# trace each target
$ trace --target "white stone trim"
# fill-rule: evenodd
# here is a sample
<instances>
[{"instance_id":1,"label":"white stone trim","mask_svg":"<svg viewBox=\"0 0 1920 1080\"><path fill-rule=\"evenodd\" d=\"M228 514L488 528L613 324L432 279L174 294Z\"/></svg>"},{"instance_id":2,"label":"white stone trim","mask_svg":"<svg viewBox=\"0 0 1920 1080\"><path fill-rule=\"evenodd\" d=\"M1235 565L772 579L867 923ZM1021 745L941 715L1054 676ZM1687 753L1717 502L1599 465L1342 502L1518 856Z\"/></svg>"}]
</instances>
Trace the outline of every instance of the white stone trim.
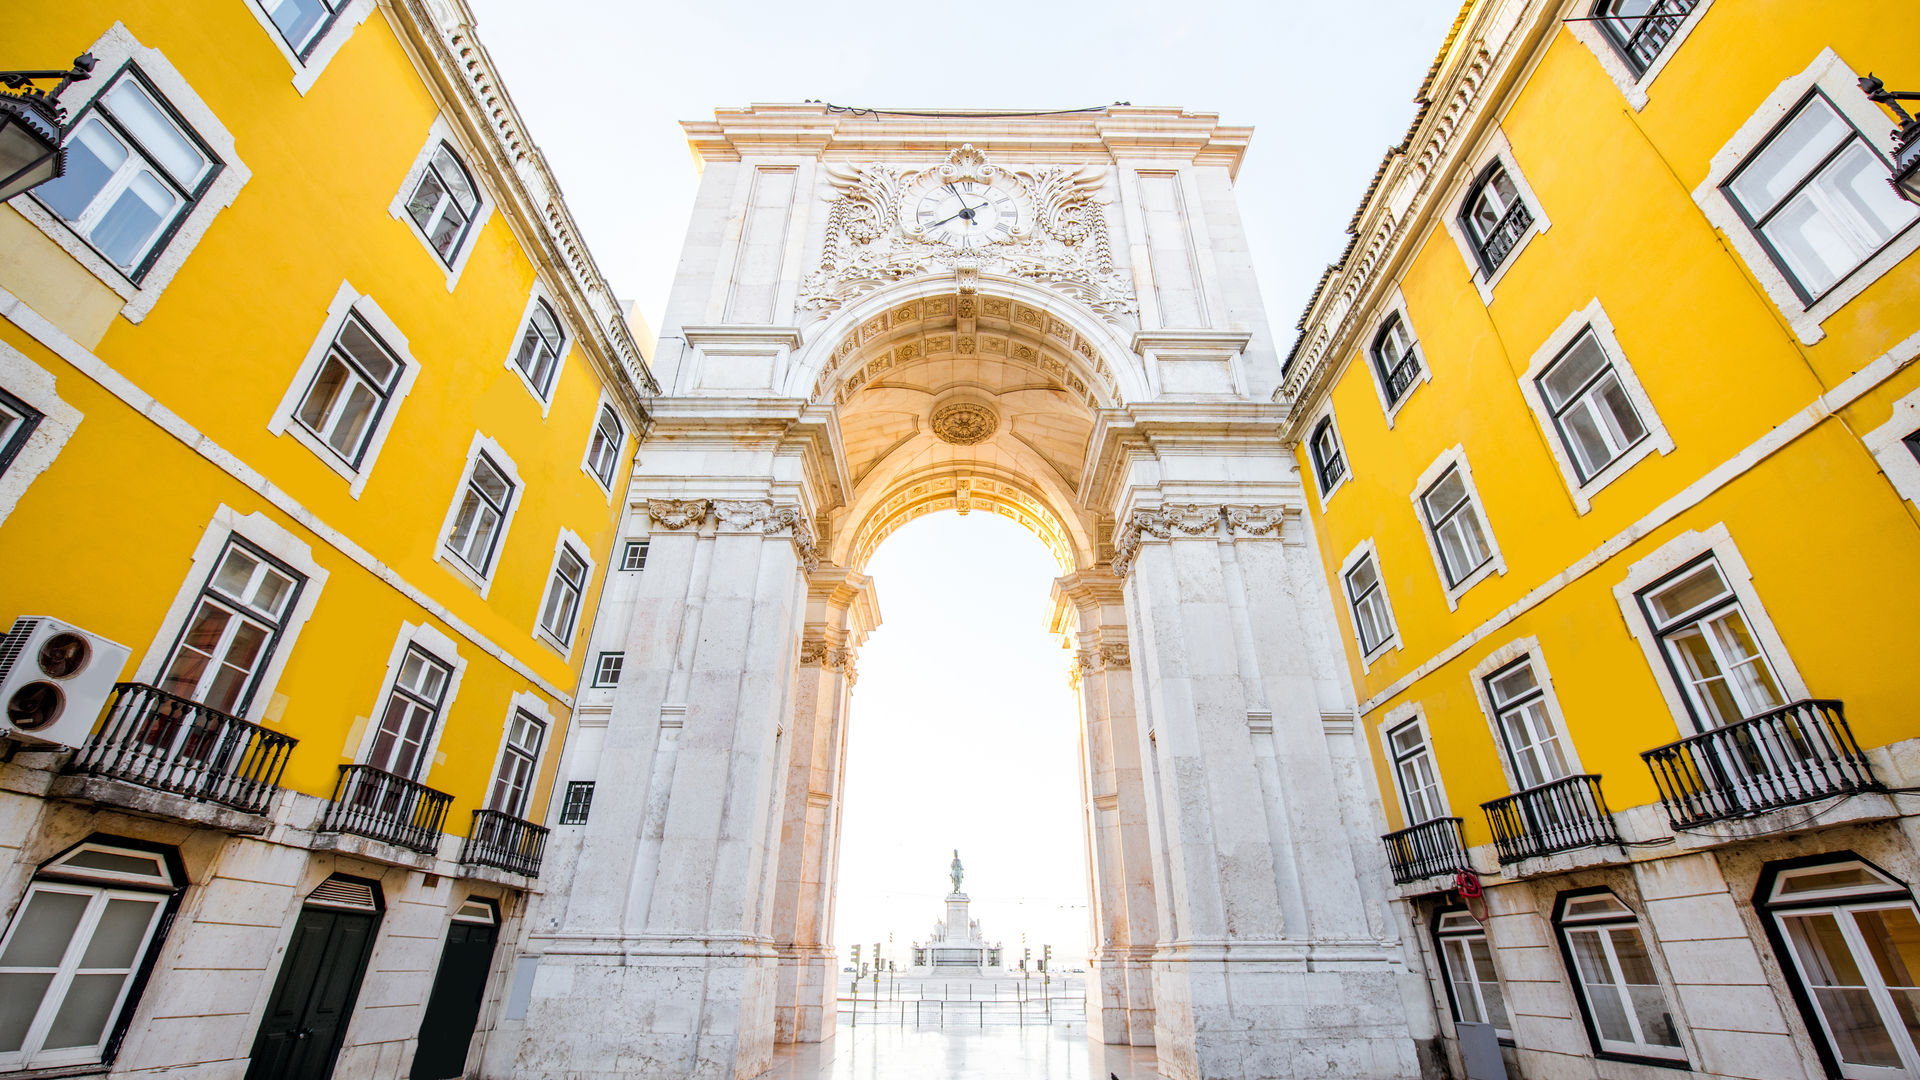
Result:
<instances>
[{"instance_id":1,"label":"white stone trim","mask_svg":"<svg viewBox=\"0 0 1920 1080\"><path fill-rule=\"evenodd\" d=\"M1306 451L1308 470L1311 474L1321 513L1325 514L1330 500L1337 491L1353 478L1354 472L1352 461L1329 396L1323 402L1320 411L1307 426ZM1319 464L1315 456L1313 440L1322 419L1327 420L1340 453L1343 466L1342 476L1329 487L1322 490Z\"/></svg>"},{"instance_id":2,"label":"white stone trim","mask_svg":"<svg viewBox=\"0 0 1920 1080\"><path fill-rule=\"evenodd\" d=\"M1454 181L1441 201L1443 225L1458 247L1483 304L1490 305L1495 287L1516 262L1533 237L1547 231L1551 224L1543 206L1518 166L1504 132L1496 128L1485 145L1472 160L1471 167L1458 170ZM1476 248L1459 221L1462 204L1482 174L1497 159L1502 163L1532 215L1532 223L1489 278L1484 272Z\"/></svg>"},{"instance_id":3,"label":"white stone trim","mask_svg":"<svg viewBox=\"0 0 1920 1080\"><path fill-rule=\"evenodd\" d=\"M1420 336L1411 319L1401 290L1396 284L1370 325L1370 330L1360 341L1360 362L1369 374L1389 430L1393 429L1398 414L1424 384L1432 380L1433 370L1426 353L1420 346ZM1420 364L1420 374L1397 402L1390 403L1387 396L1387 387L1373 352L1374 341L1389 317L1397 314L1410 337Z\"/></svg>"},{"instance_id":4,"label":"white stone trim","mask_svg":"<svg viewBox=\"0 0 1920 1080\"><path fill-rule=\"evenodd\" d=\"M220 211L231 204L252 174L238 156L234 138L162 52L141 45L119 21L88 48L98 61L95 78L69 85L57 100L75 118L129 61L136 65L222 165L204 193L165 242L140 284L135 283L33 197L17 198L8 203L126 302L119 313L134 324L144 320Z\"/></svg>"},{"instance_id":5,"label":"white stone trim","mask_svg":"<svg viewBox=\"0 0 1920 1080\"><path fill-rule=\"evenodd\" d=\"M1812 91L1820 88L1838 111L1886 162L1892 158L1890 135L1890 118L1858 90L1856 73L1828 46L1801 72L1782 81L1712 158L1706 176L1691 194L1712 225L1722 232L1803 344L1814 345L1825 337L1823 322L1920 248L1920 216L1913 220L1882 249L1809 304L1804 302L1721 187Z\"/></svg>"},{"instance_id":6,"label":"white stone trim","mask_svg":"<svg viewBox=\"0 0 1920 1080\"><path fill-rule=\"evenodd\" d=\"M570 661L573 647L580 637L581 624L585 619L589 596L598 567L590 545L570 529L562 526L557 534L548 573L543 579L536 600L532 632L532 636ZM561 552L569 547L585 564L578 607L574 615L568 636L563 640L552 634L541 622L547 597L557 570Z\"/></svg>"},{"instance_id":7,"label":"white stone trim","mask_svg":"<svg viewBox=\"0 0 1920 1080\"><path fill-rule=\"evenodd\" d=\"M329 572L314 560L310 546L264 514L258 512L244 515L223 503L218 506L190 557L189 566L175 597L136 668L133 681L154 685L230 538L237 535L306 577L294 605L286 612L275 651L260 674L242 719L257 722L278 720L285 701L277 701L276 687L301 631L315 609Z\"/></svg>"},{"instance_id":8,"label":"white stone trim","mask_svg":"<svg viewBox=\"0 0 1920 1080\"><path fill-rule=\"evenodd\" d=\"M290 435L313 452L322 462L349 482L349 494L356 500L360 497L401 406L420 373L420 365L411 352L407 338L369 295L358 293L350 283L343 280L330 304L322 325L267 426L274 436ZM399 378L370 436L358 470L342 460L336 452L294 416L350 311L362 319L402 363Z\"/></svg>"},{"instance_id":9,"label":"white stone trim","mask_svg":"<svg viewBox=\"0 0 1920 1080\"><path fill-rule=\"evenodd\" d=\"M83 414L58 396L55 376L35 363L24 353L0 340L0 387L43 415L14 459L0 474L0 524L4 524L21 497L37 477L51 467L83 418Z\"/></svg>"},{"instance_id":10,"label":"white stone trim","mask_svg":"<svg viewBox=\"0 0 1920 1080\"><path fill-rule=\"evenodd\" d=\"M422 749L417 774L411 779L424 784L437 761L438 747L445 732L468 661L460 653L454 640L430 624L403 622L392 647L379 690L361 733L360 746L351 754L355 763L366 764L377 739L385 709L389 702L399 673L409 648L415 646L447 666L450 672L434 728Z\"/></svg>"},{"instance_id":11,"label":"white stone trim","mask_svg":"<svg viewBox=\"0 0 1920 1080\"><path fill-rule=\"evenodd\" d=\"M309 56L303 61L294 51L258 0L239 0L260 23L268 38L294 71L292 84L298 93L305 96L343 44L376 7L376 0L350 0L333 16L330 24L312 46Z\"/></svg>"},{"instance_id":12,"label":"white stone trim","mask_svg":"<svg viewBox=\"0 0 1920 1080\"><path fill-rule=\"evenodd\" d=\"M1409 700L1393 707L1374 726L1374 734L1384 758L1402 828L1408 828L1417 823L1410 820L1409 805L1403 788L1389 734L1410 724L1417 725L1428 755L1433 762L1442 817L1454 817L1444 776L1422 702Z\"/></svg>"},{"instance_id":13,"label":"white stone trim","mask_svg":"<svg viewBox=\"0 0 1920 1080\"><path fill-rule=\"evenodd\" d=\"M1361 663L1363 673L1370 672L1371 665L1391 649L1397 651L1404 647L1393 610L1386 577L1373 538L1370 536L1360 542L1347 554L1338 572L1338 584L1342 599L1342 610L1348 622ZM1359 636L1354 601L1348 588L1347 573L1366 558L1371 558L1380 581L1380 592L1384 600L1390 632L1372 651L1366 650Z\"/></svg>"},{"instance_id":14,"label":"white stone trim","mask_svg":"<svg viewBox=\"0 0 1920 1080\"><path fill-rule=\"evenodd\" d=\"M533 691L523 690L512 694L506 709L493 763L487 777L486 785L478 800L481 809L490 807L493 790L499 779L505 753L516 713L523 710L540 720L545 726L528 791L528 804L524 809L531 812L533 800L533 790L538 784L540 768L547 755L549 747L555 735L556 720L546 699ZM523 820L534 821L530 816Z\"/></svg>"},{"instance_id":15,"label":"white stone trim","mask_svg":"<svg viewBox=\"0 0 1920 1080\"><path fill-rule=\"evenodd\" d=\"M436 116L419 151L404 177L389 207L389 214L404 225L422 244L435 265L444 272L448 293L453 291L494 209L495 202L473 162L479 159L467 147L444 116ZM417 183L428 167L432 154L443 140L455 149L475 189L480 204L450 268L405 207Z\"/></svg>"},{"instance_id":16,"label":"white stone trim","mask_svg":"<svg viewBox=\"0 0 1920 1080\"><path fill-rule=\"evenodd\" d=\"M1640 592L1703 555L1711 554L1732 590L1752 631L1789 701L1810 697L1807 687L1751 582L1751 573L1724 523L1717 523L1703 531L1687 531L1671 539L1630 565L1624 579L1612 588L1630 634L1639 642L1651 672L1683 738L1700 731L1683 688L1676 683L1658 638L1639 606Z\"/></svg>"},{"instance_id":17,"label":"white stone trim","mask_svg":"<svg viewBox=\"0 0 1920 1080\"><path fill-rule=\"evenodd\" d=\"M1519 380L1519 390L1533 413L1547 447L1561 473L1577 512L1583 516L1590 510L1592 497L1656 449L1664 456L1674 449L1674 441L1657 413L1617 339L1614 327L1597 297L1585 307L1570 314L1534 352ZM1646 428L1645 437L1584 483L1537 385L1540 376L1588 327L1610 361L1622 387Z\"/></svg>"},{"instance_id":18,"label":"white stone trim","mask_svg":"<svg viewBox=\"0 0 1920 1080\"><path fill-rule=\"evenodd\" d=\"M580 464L581 471L588 476L593 484L605 494L609 506L611 506L615 491L621 486L620 464L627 461L629 472L632 466L627 454L627 445L632 436L627 419L620 412L612 397L603 389L598 398L592 414ZM611 482L605 482L591 469L591 453L594 437L597 431L599 415L610 407L621 426L621 440L616 452L614 473Z\"/></svg>"},{"instance_id":19,"label":"white stone trim","mask_svg":"<svg viewBox=\"0 0 1920 1080\"><path fill-rule=\"evenodd\" d=\"M1603 69L1635 111L1641 111L1649 101L1648 90L1712 4L1713 0L1701 0L1675 30L1661 52L1642 74L1636 75L1623 57L1607 31L1596 22L1569 20L1564 24L1572 36L1591 50ZM1591 11L1590 5L1576 10Z\"/></svg>"},{"instance_id":20,"label":"white stone trim","mask_svg":"<svg viewBox=\"0 0 1920 1080\"><path fill-rule=\"evenodd\" d=\"M1570 775L1584 773L1570 729L1567 723L1537 637L1529 636L1508 643L1493 650L1471 669L1469 677L1475 696L1489 729L1500 765L1511 792L1521 792L1523 787L1510 759L1509 749L1500 728L1496 711L1487 689L1486 679L1494 673L1526 660L1542 691L1546 709L1568 763Z\"/></svg>"},{"instance_id":21,"label":"white stone trim","mask_svg":"<svg viewBox=\"0 0 1920 1080\"><path fill-rule=\"evenodd\" d=\"M1457 610L1459 598L1472 587L1495 573L1505 576L1506 565L1484 502L1478 493L1462 444L1457 444L1441 452L1418 477L1409 497L1418 527L1432 555L1439 581L1450 610ZM1489 549L1489 558L1457 584L1450 585L1442 553L1420 498L1448 469L1454 467L1458 469L1469 501L1477 515Z\"/></svg>"},{"instance_id":22,"label":"white stone trim","mask_svg":"<svg viewBox=\"0 0 1920 1080\"><path fill-rule=\"evenodd\" d=\"M537 277L530 289L526 306L514 329L503 363L504 367L515 375L533 398L539 402L543 421L547 418L566 368L566 359L576 340L572 328L562 314L562 306ZM515 361L522 337L537 306L545 301L561 334L552 383L544 396Z\"/></svg>"},{"instance_id":23,"label":"white stone trim","mask_svg":"<svg viewBox=\"0 0 1920 1080\"><path fill-rule=\"evenodd\" d=\"M1905 436L1920 430L1920 388L1893 402L1891 415L1887 422L1863 436L1863 442L1879 463L1883 473L1901 497L1920 509L1920 463L1904 442ZM5 481L0 480L0 517L5 513Z\"/></svg>"},{"instance_id":24,"label":"white stone trim","mask_svg":"<svg viewBox=\"0 0 1920 1080\"><path fill-rule=\"evenodd\" d=\"M472 439L434 549L434 560L477 589L483 599L487 597L502 562L512 520L524 497L525 485L513 460L497 442L476 430ZM495 541L495 549L484 574L479 573L449 549L449 539L476 462L482 452L501 470L512 486Z\"/></svg>"}]
</instances>

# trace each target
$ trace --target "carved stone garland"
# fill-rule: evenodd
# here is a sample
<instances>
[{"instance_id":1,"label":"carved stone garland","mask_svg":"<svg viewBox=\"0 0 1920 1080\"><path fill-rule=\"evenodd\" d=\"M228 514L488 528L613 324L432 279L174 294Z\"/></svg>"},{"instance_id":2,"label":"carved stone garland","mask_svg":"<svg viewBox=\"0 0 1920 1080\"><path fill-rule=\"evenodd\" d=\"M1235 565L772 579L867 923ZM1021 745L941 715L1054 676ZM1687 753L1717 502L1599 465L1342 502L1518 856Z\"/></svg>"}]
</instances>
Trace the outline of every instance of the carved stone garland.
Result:
<instances>
[{"instance_id":1,"label":"carved stone garland","mask_svg":"<svg viewBox=\"0 0 1920 1080\"><path fill-rule=\"evenodd\" d=\"M1185 504L1134 510L1129 519L1115 534L1111 564L1113 574L1125 578L1129 573L1144 536L1170 540L1177 534L1196 536L1214 533L1224 524L1229 536L1283 538L1285 519L1298 512L1287 508L1212 504Z\"/></svg>"},{"instance_id":2,"label":"carved stone garland","mask_svg":"<svg viewBox=\"0 0 1920 1080\"><path fill-rule=\"evenodd\" d=\"M646 504L654 531L675 531L700 528L710 514L714 516L721 532L755 532L770 536L787 530L807 573L818 570L819 560L816 540L806 515L797 506L776 504L762 500L652 499Z\"/></svg>"}]
</instances>

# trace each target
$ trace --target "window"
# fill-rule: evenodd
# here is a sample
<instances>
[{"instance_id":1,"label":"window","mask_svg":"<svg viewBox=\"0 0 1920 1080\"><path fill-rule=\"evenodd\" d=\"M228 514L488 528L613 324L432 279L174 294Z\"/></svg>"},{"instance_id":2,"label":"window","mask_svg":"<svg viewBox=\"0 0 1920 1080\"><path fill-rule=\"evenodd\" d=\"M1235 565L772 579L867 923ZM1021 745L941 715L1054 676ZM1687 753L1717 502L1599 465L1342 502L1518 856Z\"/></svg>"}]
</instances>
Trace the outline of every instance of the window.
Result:
<instances>
[{"instance_id":1,"label":"window","mask_svg":"<svg viewBox=\"0 0 1920 1080\"><path fill-rule=\"evenodd\" d=\"M68 130L65 174L36 188L33 195L131 281L140 282L168 238L206 192L223 166L130 63L84 108Z\"/></svg>"},{"instance_id":2,"label":"window","mask_svg":"<svg viewBox=\"0 0 1920 1080\"><path fill-rule=\"evenodd\" d=\"M1660 985L1635 912L1607 891L1563 894L1556 906L1555 918L1588 1029L1599 1053L1670 1060L1686 1059L1664 988Z\"/></svg>"},{"instance_id":3,"label":"window","mask_svg":"<svg viewBox=\"0 0 1920 1080\"><path fill-rule=\"evenodd\" d=\"M1463 909L1439 913L1435 925L1436 944L1445 968L1445 984L1456 1021L1489 1024L1501 1038L1511 1038L1511 1024L1493 962L1489 942L1482 925Z\"/></svg>"},{"instance_id":4,"label":"window","mask_svg":"<svg viewBox=\"0 0 1920 1080\"><path fill-rule=\"evenodd\" d=\"M359 316L348 313L295 411L297 421L355 470L359 468L405 367Z\"/></svg>"},{"instance_id":5,"label":"window","mask_svg":"<svg viewBox=\"0 0 1920 1080\"><path fill-rule=\"evenodd\" d=\"M1460 221L1477 256L1483 273L1489 277L1500 267L1533 222L1532 215L1503 163L1495 161L1471 189L1462 209Z\"/></svg>"},{"instance_id":6,"label":"window","mask_svg":"<svg viewBox=\"0 0 1920 1080\"><path fill-rule=\"evenodd\" d=\"M1636 75L1643 74L1671 40L1699 0L1601 0L1592 8L1592 15L1598 20L1616 49Z\"/></svg>"},{"instance_id":7,"label":"window","mask_svg":"<svg viewBox=\"0 0 1920 1080\"><path fill-rule=\"evenodd\" d=\"M564 825L587 823L594 792L594 781L570 781L567 786L559 822Z\"/></svg>"},{"instance_id":8,"label":"window","mask_svg":"<svg viewBox=\"0 0 1920 1080\"><path fill-rule=\"evenodd\" d=\"M442 711L451 675L450 667L417 646L409 646L394 680L366 764L409 780L417 780L423 769L426 748L430 745Z\"/></svg>"},{"instance_id":9,"label":"window","mask_svg":"<svg viewBox=\"0 0 1920 1080\"><path fill-rule=\"evenodd\" d=\"M1735 723L1786 703L1773 666L1762 650L1744 610L1717 562L1710 556L1678 571L1640 594L1641 603L1674 676L1684 689L1689 708L1699 729Z\"/></svg>"},{"instance_id":10,"label":"window","mask_svg":"<svg viewBox=\"0 0 1920 1080\"><path fill-rule=\"evenodd\" d=\"M559 324L547 302L537 298L533 303L515 349L511 362L520 372L538 397L544 402L550 398L565 340Z\"/></svg>"},{"instance_id":11,"label":"window","mask_svg":"<svg viewBox=\"0 0 1920 1080\"><path fill-rule=\"evenodd\" d=\"M158 931L184 880L167 856L140 848L123 848L89 840L55 859L37 871L0 943L0 1068L12 1070L99 1062L136 995L141 973L155 949Z\"/></svg>"},{"instance_id":12,"label":"window","mask_svg":"<svg viewBox=\"0 0 1920 1080\"><path fill-rule=\"evenodd\" d=\"M1912 224L1919 210L1897 197L1887 182L1889 164L1817 88L1779 125L1722 186L1746 223L1803 301L1810 303L1840 282Z\"/></svg>"},{"instance_id":13,"label":"window","mask_svg":"<svg viewBox=\"0 0 1920 1080\"><path fill-rule=\"evenodd\" d=\"M1394 632L1386 595L1373 555L1369 552L1345 573L1346 586L1353 612L1355 630L1363 656L1375 653L1392 638Z\"/></svg>"},{"instance_id":14,"label":"window","mask_svg":"<svg viewBox=\"0 0 1920 1080\"><path fill-rule=\"evenodd\" d=\"M1556 726L1547 708L1546 697L1529 656L1495 673L1484 681L1495 716L1497 728L1521 789L1525 790L1563 778L1572 773Z\"/></svg>"},{"instance_id":15,"label":"window","mask_svg":"<svg viewBox=\"0 0 1920 1080\"><path fill-rule=\"evenodd\" d=\"M1459 465L1453 464L1421 494L1420 501L1449 589L1461 586L1475 571L1489 562L1492 552L1479 512L1472 499Z\"/></svg>"},{"instance_id":16,"label":"window","mask_svg":"<svg viewBox=\"0 0 1920 1080\"><path fill-rule=\"evenodd\" d=\"M1559 437L1571 456L1581 482L1589 480L1647 436L1647 431L1610 359L1591 329L1586 330L1540 374L1536 384Z\"/></svg>"},{"instance_id":17,"label":"window","mask_svg":"<svg viewBox=\"0 0 1920 1080\"><path fill-rule=\"evenodd\" d=\"M570 643L586 585L587 563L570 545L563 543L558 553L540 615L540 628L564 646Z\"/></svg>"},{"instance_id":18,"label":"window","mask_svg":"<svg viewBox=\"0 0 1920 1080\"><path fill-rule=\"evenodd\" d=\"M1902 443L1915 459L1917 463L1920 462L1920 430L1916 430L1902 437ZM5 460L4 456L0 456L0 468L4 467ZM0 451L0 455L4 455L4 451Z\"/></svg>"},{"instance_id":19,"label":"window","mask_svg":"<svg viewBox=\"0 0 1920 1080\"><path fill-rule=\"evenodd\" d=\"M261 675L270 662L305 578L236 537L226 544L162 670L158 688L234 716L246 712ZM187 735L184 727L168 734L168 738Z\"/></svg>"},{"instance_id":20,"label":"window","mask_svg":"<svg viewBox=\"0 0 1920 1080\"><path fill-rule=\"evenodd\" d=\"M587 470L605 487L611 489L615 483L620 455L624 445L624 426L611 405L602 403L590 440L585 463Z\"/></svg>"},{"instance_id":21,"label":"window","mask_svg":"<svg viewBox=\"0 0 1920 1080\"><path fill-rule=\"evenodd\" d=\"M283 36L291 50L303 61L311 56L315 47L346 4L344 0L259 0L262 8Z\"/></svg>"},{"instance_id":22,"label":"window","mask_svg":"<svg viewBox=\"0 0 1920 1080\"><path fill-rule=\"evenodd\" d=\"M480 209L480 199L470 174L450 145L443 140L433 151L406 203L407 212L442 260L451 268L456 262L472 223Z\"/></svg>"},{"instance_id":23,"label":"window","mask_svg":"<svg viewBox=\"0 0 1920 1080\"><path fill-rule=\"evenodd\" d=\"M1408 827L1446 816L1441 787L1423 723L1415 720L1393 729L1386 735L1395 775L1405 804Z\"/></svg>"},{"instance_id":24,"label":"window","mask_svg":"<svg viewBox=\"0 0 1920 1080\"><path fill-rule=\"evenodd\" d=\"M630 540L625 544L621 566L622 571L641 571L645 569L647 559L649 542L644 540Z\"/></svg>"},{"instance_id":25,"label":"window","mask_svg":"<svg viewBox=\"0 0 1920 1080\"><path fill-rule=\"evenodd\" d=\"M1371 350L1374 364L1388 407L1395 405L1404 397L1421 373L1421 367L1415 344L1404 320L1396 313L1389 316L1375 337Z\"/></svg>"},{"instance_id":26,"label":"window","mask_svg":"<svg viewBox=\"0 0 1920 1080\"><path fill-rule=\"evenodd\" d=\"M1920 1001L1920 917L1907 887L1861 861L1825 862L1776 871L1770 889L1763 874L1761 897L1770 921L1770 937L1801 997L1825 1052L1839 1065L1839 1074L1850 1079L1920 1075L1920 1021L1915 1020L1915 1003Z\"/></svg>"},{"instance_id":27,"label":"window","mask_svg":"<svg viewBox=\"0 0 1920 1080\"><path fill-rule=\"evenodd\" d=\"M510 720L499 770L487 808L513 817L524 818L532 788L546 727L542 720L523 708L515 708Z\"/></svg>"},{"instance_id":28,"label":"window","mask_svg":"<svg viewBox=\"0 0 1920 1080\"><path fill-rule=\"evenodd\" d=\"M471 466L446 547L465 564L484 577L490 573L497 546L515 491L514 483L484 450L476 455Z\"/></svg>"},{"instance_id":29,"label":"window","mask_svg":"<svg viewBox=\"0 0 1920 1080\"><path fill-rule=\"evenodd\" d=\"M624 661L624 652L601 652L598 657L592 684L597 687L612 687L619 683Z\"/></svg>"},{"instance_id":30,"label":"window","mask_svg":"<svg viewBox=\"0 0 1920 1080\"><path fill-rule=\"evenodd\" d=\"M1347 476L1347 469L1333 424L1333 417L1327 416L1314 427L1310 442L1310 453L1323 500Z\"/></svg>"},{"instance_id":31,"label":"window","mask_svg":"<svg viewBox=\"0 0 1920 1080\"><path fill-rule=\"evenodd\" d=\"M4 474L42 419L44 414L4 390L0 390L0 474Z\"/></svg>"}]
</instances>

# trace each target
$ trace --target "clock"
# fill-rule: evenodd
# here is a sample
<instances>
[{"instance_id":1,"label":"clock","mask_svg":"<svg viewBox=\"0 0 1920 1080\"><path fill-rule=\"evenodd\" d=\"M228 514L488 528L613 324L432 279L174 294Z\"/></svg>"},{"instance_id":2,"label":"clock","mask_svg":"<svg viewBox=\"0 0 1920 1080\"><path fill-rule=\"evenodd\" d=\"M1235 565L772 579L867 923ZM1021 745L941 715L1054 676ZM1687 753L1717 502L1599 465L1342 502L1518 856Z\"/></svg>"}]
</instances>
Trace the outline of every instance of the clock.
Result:
<instances>
[{"instance_id":1,"label":"clock","mask_svg":"<svg viewBox=\"0 0 1920 1080\"><path fill-rule=\"evenodd\" d=\"M1002 189L974 181L948 182L933 189L921 198L915 210L915 227L921 238L965 249L974 249L1011 238L1018 221L1018 208L1012 196Z\"/></svg>"}]
</instances>

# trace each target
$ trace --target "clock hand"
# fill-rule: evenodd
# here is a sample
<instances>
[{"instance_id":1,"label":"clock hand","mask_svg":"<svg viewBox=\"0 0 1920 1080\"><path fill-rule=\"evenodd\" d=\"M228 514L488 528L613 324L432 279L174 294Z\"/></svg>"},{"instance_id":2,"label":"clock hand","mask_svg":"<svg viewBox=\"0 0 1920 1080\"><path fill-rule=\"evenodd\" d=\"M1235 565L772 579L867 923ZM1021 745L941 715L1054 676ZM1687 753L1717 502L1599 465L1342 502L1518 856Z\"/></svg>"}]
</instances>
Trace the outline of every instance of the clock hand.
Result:
<instances>
[{"instance_id":1,"label":"clock hand","mask_svg":"<svg viewBox=\"0 0 1920 1080\"><path fill-rule=\"evenodd\" d=\"M920 227L923 232L968 214L968 210L963 204L961 210L946 218L936 222L926 225Z\"/></svg>"}]
</instances>

